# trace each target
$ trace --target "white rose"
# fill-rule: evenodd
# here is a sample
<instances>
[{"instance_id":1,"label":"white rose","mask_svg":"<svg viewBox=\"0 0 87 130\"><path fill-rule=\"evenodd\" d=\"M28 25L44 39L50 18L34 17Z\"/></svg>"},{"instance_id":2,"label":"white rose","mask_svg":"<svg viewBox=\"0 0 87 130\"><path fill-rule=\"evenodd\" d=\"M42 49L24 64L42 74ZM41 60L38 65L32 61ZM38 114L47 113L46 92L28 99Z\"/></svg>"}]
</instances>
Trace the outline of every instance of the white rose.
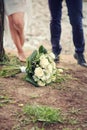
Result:
<instances>
[{"instance_id":1,"label":"white rose","mask_svg":"<svg viewBox=\"0 0 87 130\"><path fill-rule=\"evenodd\" d=\"M50 51L49 56L53 59L55 59L55 55L51 52Z\"/></svg>"},{"instance_id":2,"label":"white rose","mask_svg":"<svg viewBox=\"0 0 87 130\"><path fill-rule=\"evenodd\" d=\"M49 64L49 63L48 59L44 58L40 60L40 65L44 68L46 68Z\"/></svg>"},{"instance_id":3,"label":"white rose","mask_svg":"<svg viewBox=\"0 0 87 130\"><path fill-rule=\"evenodd\" d=\"M60 73L63 73L63 69L58 69L59 74Z\"/></svg>"},{"instance_id":4,"label":"white rose","mask_svg":"<svg viewBox=\"0 0 87 130\"><path fill-rule=\"evenodd\" d=\"M54 70L55 68L56 70L56 66L55 62L50 63L52 64Z\"/></svg>"},{"instance_id":5,"label":"white rose","mask_svg":"<svg viewBox=\"0 0 87 130\"><path fill-rule=\"evenodd\" d=\"M47 67L48 71L48 73L52 73L53 69L51 64L50 63Z\"/></svg>"},{"instance_id":6,"label":"white rose","mask_svg":"<svg viewBox=\"0 0 87 130\"><path fill-rule=\"evenodd\" d=\"M47 78L46 78L45 74L42 78L41 76L41 80L44 82L45 82Z\"/></svg>"},{"instance_id":7,"label":"white rose","mask_svg":"<svg viewBox=\"0 0 87 130\"><path fill-rule=\"evenodd\" d=\"M45 83L41 81L38 81L37 85L38 84L40 86L45 86Z\"/></svg>"},{"instance_id":8,"label":"white rose","mask_svg":"<svg viewBox=\"0 0 87 130\"><path fill-rule=\"evenodd\" d=\"M42 54L40 57L40 60L46 58L46 55Z\"/></svg>"},{"instance_id":9,"label":"white rose","mask_svg":"<svg viewBox=\"0 0 87 130\"><path fill-rule=\"evenodd\" d=\"M51 79L49 79L45 82L48 84L51 83Z\"/></svg>"},{"instance_id":10,"label":"white rose","mask_svg":"<svg viewBox=\"0 0 87 130\"><path fill-rule=\"evenodd\" d=\"M47 80L51 77L50 73L47 73L46 76L46 80Z\"/></svg>"},{"instance_id":11,"label":"white rose","mask_svg":"<svg viewBox=\"0 0 87 130\"><path fill-rule=\"evenodd\" d=\"M35 76L40 77L42 77L44 75L43 71L41 67L38 67L36 68L34 74L35 72Z\"/></svg>"}]
</instances>

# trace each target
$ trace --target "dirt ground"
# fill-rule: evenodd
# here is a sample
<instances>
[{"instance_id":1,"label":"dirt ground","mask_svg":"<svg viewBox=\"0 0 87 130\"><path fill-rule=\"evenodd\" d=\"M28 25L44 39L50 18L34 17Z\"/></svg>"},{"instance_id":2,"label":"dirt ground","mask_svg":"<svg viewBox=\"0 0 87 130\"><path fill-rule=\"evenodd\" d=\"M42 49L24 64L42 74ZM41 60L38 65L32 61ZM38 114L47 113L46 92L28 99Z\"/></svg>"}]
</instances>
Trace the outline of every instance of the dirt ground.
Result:
<instances>
[{"instance_id":1,"label":"dirt ground","mask_svg":"<svg viewBox=\"0 0 87 130\"><path fill-rule=\"evenodd\" d=\"M68 56L61 56L61 61L58 65L57 63L57 67L62 67L66 69L67 69L67 73L72 76L72 78L62 82L63 83L55 83L52 85L44 87L35 87L29 83L23 80L23 74L17 74L16 77L4 78L0 78L0 102L1 102L5 105L1 106L0 107L0 130L35 130L33 125L37 125L39 129L37 130L42 130L42 124L38 122L37 124L30 123L28 124L22 124L23 119L22 114L22 107L26 104L33 104L46 105L55 108L60 108L65 115L67 115L67 119L69 119L68 121L63 123L63 124L58 123L54 124L47 125L43 128L46 130L87 130L87 68L82 67L76 64L76 61L72 60L73 59L70 55ZM11 100L3 100L2 96L5 97L5 96L9 98ZM70 119L72 119L71 123L70 120Z\"/></svg>"}]
</instances>

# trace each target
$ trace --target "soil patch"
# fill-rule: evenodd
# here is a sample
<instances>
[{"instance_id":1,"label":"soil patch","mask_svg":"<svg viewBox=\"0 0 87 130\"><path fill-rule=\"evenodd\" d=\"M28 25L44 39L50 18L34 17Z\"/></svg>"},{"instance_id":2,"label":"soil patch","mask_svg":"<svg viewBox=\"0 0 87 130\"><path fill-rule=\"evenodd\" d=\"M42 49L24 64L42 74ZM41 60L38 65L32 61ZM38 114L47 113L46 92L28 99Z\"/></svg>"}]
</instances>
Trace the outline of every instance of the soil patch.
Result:
<instances>
[{"instance_id":1,"label":"soil patch","mask_svg":"<svg viewBox=\"0 0 87 130\"><path fill-rule=\"evenodd\" d=\"M67 69L67 74L71 75L73 77L70 79L66 80L61 83L57 83L44 87L35 87L29 83L25 81L24 82L23 76L25 75L21 74L17 74L15 77L5 78L0 78L0 104L2 104L2 106L0 106L0 130L30 130L34 129L34 126L38 126L38 129L42 130L42 123L38 122L36 124L30 123L27 124L22 122L24 119L24 117L22 115L22 107L27 104L35 104L44 105L55 108L60 108L63 114L65 114L67 117L67 121L62 124L58 123L54 124L49 124L44 126L44 130L87 130L87 68L85 68L81 67L74 62L73 63L69 62L72 61L72 58L69 58L70 61L65 62L65 57L63 57L60 64L56 64L59 68L60 66Z\"/></svg>"}]
</instances>

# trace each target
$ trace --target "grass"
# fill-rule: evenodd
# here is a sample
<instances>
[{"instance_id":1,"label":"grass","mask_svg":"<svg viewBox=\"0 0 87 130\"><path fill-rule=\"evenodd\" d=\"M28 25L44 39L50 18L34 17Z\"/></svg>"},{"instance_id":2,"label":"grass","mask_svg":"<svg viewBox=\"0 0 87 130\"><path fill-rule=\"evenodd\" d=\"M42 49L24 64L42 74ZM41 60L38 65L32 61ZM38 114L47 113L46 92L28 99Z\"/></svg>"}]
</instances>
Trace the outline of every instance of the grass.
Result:
<instances>
[{"instance_id":1,"label":"grass","mask_svg":"<svg viewBox=\"0 0 87 130\"><path fill-rule=\"evenodd\" d=\"M61 83L67 80L72 79L72 76L69 74L68 73L69 70L64 69L62 68L63 69L57 68L56 79L56 83ZM60 72L60 70L61 70L61 71Z\"/></svg>"},{"instance_id":2,"label":"grass","mask_svg":"<svg viewBox=\"0 0 87 130\"><path fill-rule=\"evenodd\" d=\"M10 102L10 101L9 97L5 96L1 96L0 94L0 107L2 107Z\"/></svg>"},{"instance_id":3,"label":"grass","mask_svg":"<svg viewBox=\"0 0 87 130\"><path fill-rule=\"evenodd\" d=\"M58 122L61 123L63 122L63 118L61 113L60 110L61 109L56 109L46 106L32 105L26 105L23 109L24 114L29 117L29 119L33 122L37 122L38 121L48 123L54 123Z\"/></svg>"},{"instance_id":4,"label":"grass","mask_svg":"<svg viewBox=\"0 0 87 130\"><path fill-rule=\"evenodd\" d=\"M21 128L24 128L26 130L26 127L30 124L32 124L32 126L30 130L45 130L45 126L51 125L52 124L56 125L57 124L61 125L65 125L65 128L60 129L63 130L73 130L70 128L66 127L66 123L69 127L69 125L75 126L78 125L79 122L78 121L75 117L70 117L69 115L65 116L65 115L61 113L61 110L56 108L57 109L48 106L36 105L28 105L30 104L27 105L23 107L21 113L22 114L21 118L22 116L21 120L19 119L20 120L20 124L17 126L15 126L13 130L21 130ZM81 128L76 128L76 130L81 130ZM40 128L38 124L40 124L41 127ZM50 128L49 130L51 130Z\"/></svg>"},{"instance_id":5,"label":"grass","mask_svg":"<svg viewBox=\"0 0 87 130\"><path fill-rule=\"evenodd\" d=\"M81 113L81 109L77 109L73 107L69 110L69 113L77 115L80 113Z\"/></svg>"},{"instance_id":6,"label":"grass","mask_svg":"<svg viewBox=\"0 0 87 130\"><path fill-rule=\"evenodd\" d=\"M39 105L27 105L23 107L21 113L18 114L17 116L18 116L17 118L19 121L18 125L16 125L11 129L14 130L21 130L23 127L23 130L27 130L27 126L31 124L32 124L31 129L29 130L45 130L45 126L47 123L47 125L55 123L63 123L63 117L61 113L60 109L55 109L51 107ZM41 123L41 127L38 126L38 123Z\"/></svg>"},{"instance_id":7,"label":"grass","mask_svg":"<svg viewBox=\"0 0 87 130\"><path fill-rule=\"evenodd\" d=\"M8 60L2 64L4 65L2 66L0 66L0 77L9 77L14 76L19 73L21 72L19 66L25 65L24 64L20 62L18 58L15 56L9 56L9 60Z\"/></svg>"},{"instance_id":8,"label":"grass","mask_svg":"<svg viewBox=\"0 0 87 130\"><path fill-rule=\"evenodd\" d=\"M78 124L78 120L74 118L70 118L72 119L69 119L69 124L74 125Z\"/></svg>"}]
</instances>

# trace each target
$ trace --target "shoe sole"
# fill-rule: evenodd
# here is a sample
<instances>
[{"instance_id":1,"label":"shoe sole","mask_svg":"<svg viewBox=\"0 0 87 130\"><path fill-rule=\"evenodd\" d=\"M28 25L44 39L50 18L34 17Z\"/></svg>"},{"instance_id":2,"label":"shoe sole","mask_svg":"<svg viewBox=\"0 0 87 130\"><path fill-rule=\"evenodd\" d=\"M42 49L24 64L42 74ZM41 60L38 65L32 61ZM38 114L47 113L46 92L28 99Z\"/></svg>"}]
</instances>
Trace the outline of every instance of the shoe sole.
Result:
<instances>
[{"instance_id":1,"label":"shoe sole","mask_svg":"<svg viewBox=\"0 0 87 130\"><path fill-rule=\"evenodd\" d=\"M78 59L76 55L74 55L74 57L77 61L77 62L80 66L85 67L87 68L87 64L85 63L82 64L78 62Z\"/></svg>"}]
</instances>

